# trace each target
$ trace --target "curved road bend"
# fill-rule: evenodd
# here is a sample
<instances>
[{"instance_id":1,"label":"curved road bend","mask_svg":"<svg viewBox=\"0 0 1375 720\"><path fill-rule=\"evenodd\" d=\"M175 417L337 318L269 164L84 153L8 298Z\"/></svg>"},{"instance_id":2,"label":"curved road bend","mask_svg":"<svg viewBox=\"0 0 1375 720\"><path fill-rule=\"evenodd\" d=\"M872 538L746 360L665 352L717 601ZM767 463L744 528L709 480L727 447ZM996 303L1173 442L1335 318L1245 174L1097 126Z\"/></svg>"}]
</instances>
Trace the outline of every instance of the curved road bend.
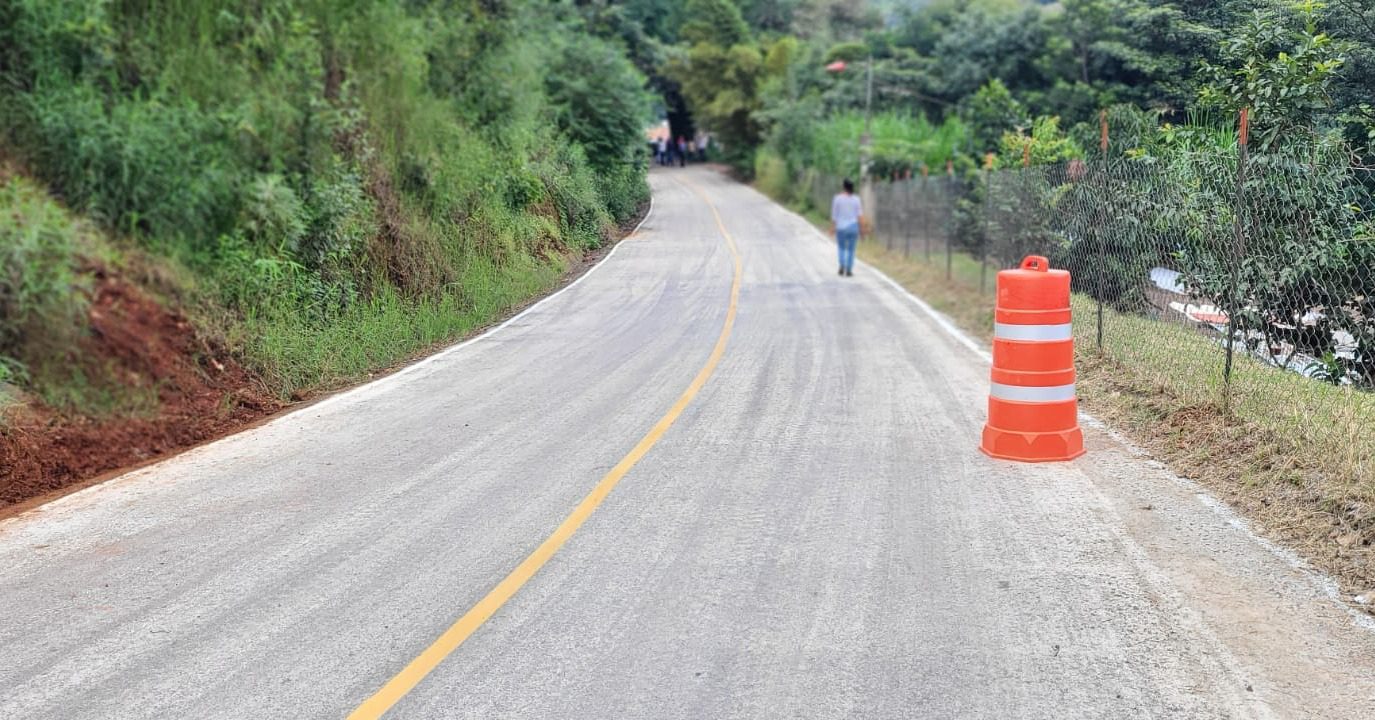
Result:
<instances>
[{"instance_id":1,"label":"curved road bend","mask_svg":"<svg viewBox=\"0 0 1375 720\"><path fill-rule=\"evenodd\" d=\"M388 718L1375 718L1375 631L1204 495L1091 428L1089 456L1072 464L1028 466L991 461L978 453L987 366L868 268L839 279L832 250L805 223L753 192L701 168L654 173L655 212L593 275L497 332L399 374L0 524L0 718L343 718L388 686L537 549L601 480L620 472L619 483L560 549L454 649L430 650L430 670L387 698ZM724 233L737 243L742 267L737 313L724 353L693 399L628 471L623 462L710 362L730 309L735 260Z\"/></svg>"}]
</instances>

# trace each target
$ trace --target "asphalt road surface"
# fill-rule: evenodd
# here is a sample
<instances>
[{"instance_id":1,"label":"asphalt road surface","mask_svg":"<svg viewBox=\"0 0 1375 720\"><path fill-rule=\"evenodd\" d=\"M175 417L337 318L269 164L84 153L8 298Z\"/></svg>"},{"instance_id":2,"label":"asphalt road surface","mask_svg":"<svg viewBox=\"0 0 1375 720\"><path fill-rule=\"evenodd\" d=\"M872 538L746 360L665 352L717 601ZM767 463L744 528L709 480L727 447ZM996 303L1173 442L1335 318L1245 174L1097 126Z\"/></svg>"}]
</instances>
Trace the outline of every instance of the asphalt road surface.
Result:
<instances>
[{"instance_id":1,"label":"asphalt road surface","mask_svg":"<svg viewBox=\"0 0 1375 720\"><path fill-rule=\"evenodd\" d=\"M838 278L833 249L803 221L709 169L656 170L654 210L642 229L585 279L494 332L395 375L0 523L0 718L365 718L703 718L1375 718L1375 634L1368 619L1336 601L1331 585L1254 536L1220 504L1093 426L1088 428L1089 455L1070 464L1031 466L990 460L977 451L989 371L983 358L868 266Z\"/></svg>"}]
</instances>

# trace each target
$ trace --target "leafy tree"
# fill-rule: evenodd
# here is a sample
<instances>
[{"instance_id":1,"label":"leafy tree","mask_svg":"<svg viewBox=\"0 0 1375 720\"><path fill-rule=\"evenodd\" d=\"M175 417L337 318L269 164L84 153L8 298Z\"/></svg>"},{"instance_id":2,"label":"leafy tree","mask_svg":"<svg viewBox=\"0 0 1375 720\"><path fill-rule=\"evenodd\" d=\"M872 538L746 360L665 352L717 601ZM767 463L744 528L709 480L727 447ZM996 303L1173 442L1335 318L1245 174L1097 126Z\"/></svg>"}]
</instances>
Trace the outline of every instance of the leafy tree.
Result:
<instances>
[{"instance_id":1,"label":"leafy tree","mask_svg":"<svg viewBox=\"0 0 1375 720\"><path fill-rule=\"evenodd\" d=\"M867 44L860 42L848 41L832 45L825 55L825 62L830 63L838 61L849 63L860 62L873 53Z\"/></svg>"},{"instance_id":2,"label":"leafy tree","mask_svg":"<svg viewBox=\"0 0 1375 720\"><path fill-rule=\"evenodd\" d=\"M1221 35L1218 29L1191 22L1179 5L1171 2L1125 0L1115 18L1122 31L1099 41L1096 48L1115 65L1113 73L1101 67L1099 80L1108 85L1114 102L1128 102L1165 111L1182 118L1196 96L1196 76L1200 64L1213 56Z\"/></svg>"},{"instance_id":3,"label":"leafy tree","mask_svg":"<svg viewBox=\"0 0 1375 720\"><path fill-rule=\"evenodd\" d=\"M648 98L644 91L645 80L620 51L603 41L592 38L579 38L564 48L546 79L546 86L559 128L584 148L593 167L603 172L616 165L629 162L639 145L648 115Z\"/></svg>"},{"instance_id":4,"label":"leafy tree","mask_svg":"<svg viewBox=\"0 0 1375 720\"><path fill-rule=\"evenodd\" d=\"M1063 11L1054 22L1053 26L1068 43L1078 81L1086 85L1092 81L1094 67L1109 44L1120 43L1125 28L1117 22L1123 5L1115 0L1062 0L1061 4Z\"/></svg>"},{"instance_id":5,"label":"leafy tree","mask_svg":"<svg viewBox=\"0 0 1375 720\"><path fill-rule=\"evenodd\" d=\"M1182 112L1195 97L1193 76L1202 57L1198 49L1216 46L1215 35L1188 22L1183 12L1173 3L1144 0L1065 0L1062 12L1049 21L1052 31L1048 61L1054 69L1050 86L1036 93L1036 101L1032 103L1037 110L1061 115L1070 123L1090 120L1099 108L1118 102L1130 102Z\"/></svg>"},{"instance_id":6,"label":"leafy tree","mask_svg":"<svg viewBox=\"0 0 1375 720\"><path fill-rule=\"evenodd\" d=\"M750 26L757 31L775 33L786 33L792 28L795 15L803 0L743 0L740 4L742 14Z\"/></svg>"},{"instance_id":7,"label":"leafy tree","mask_svg":"<svg viewBox=\"0 0 1375 720\"><path fill-rule=\"evenodd\" d=\"M1050 31L1038 9L1027 9L1016 13L996 13L974 10L958 15L943 35L931 55L940 59L939 94L947 101L955 102L975 92L991 79L998 78L1014 92L1047 86L1046 66L1043 62Z\"/></svg>"},{"instance_id":8,"label":"leafy tree","mask_svg":"<svg viewBox=\"0 0 1375 720\"><path fill-rule=\"evenodd\" d=\"M684 20L678 34L679 38L690 46L701 44L713 45L722 48L729 48L748 42L750 38L750 31L737 5L730 0L688 0L683 6Z\"/></svg>"},{"instance_id":9,"label":"leafy tree","mask_svg":"<svg viewBox=\"0 0 1375 720\"><path fill-rule=\"evenodd\" d=\"M667 74L681 85L682 92L700 122L715 134L729 160L746 172L752 165L750 155L762 138L762 125L756 113L762 109L760 93L766 74L765 58L757 46L742 43L728 48L703 42L676 54L669 62Z\"/></svg>"},{"instance_id":10,"label":"leafy tree","mask_svg":"<svg viewBox=\"0 0 1375 720\"><path fill-rule=\"evenodd\" d=\"M1243 108L1250 108L1262 148L1272 147L1285 131L1311 124L1314 119L1322 117L1332 104L1331 92L1336 73L1344 62L1329 36L1317 29L1317 3L1307 0L1298 6L1293 17L1270 8L1255 11L1238 32L1223 43L1219 62L1204 66L1209 81L1200 89L1200 100L1205 105L1233 115Z\"/></svg>"},{"instance_id":11,"label":"leafy tree","mask_svg":"<svg viewBox=\"0 0 1375 720\"><path fill-rule=\"evenodd\" d=\"M650 18L638 19L632 9L633 5L618 4L610 0L590 0L578 7L587 31L596 37L618 45L640 72L647 76L654 74L663 62L662 42L644 25Z\"/></svg>"},{"instance_id":12,"label":"leafy tree","mask_svg":"<svg viewBox=\"0 0 1375 720\"><path fill-rule=\"evenodd\" d=\"M1043 165L1083 158L1084 153L1077 143L1060 128L1060 118L1052 116L1042 116L1035 119L1029 135L1020 128L1015 132L1007 132L1002 136L998 165L1004 167L1018 167L1024 164Z\"/></svg>"},{"instance_id":13,"label":"leafy tree","mask_svg":"<svg viewBox=\"0 0 1375 720\"><path fill-rule=\"evenodd\" d=\"M1334 105L1340 112L1348 142L1364 147L1367 156L1366 165L1375 160L1375 115L1375 0L1331 0L1320 25L1338 42L1344 61L1342 71L1335 79L1332 90Z\"/></svg>"},{"instance_id":14,"label":"leafy tree","mask_svg":"<svg viewBox=\"0 0 1375 720\"><path fill-rule=\"evenodd\" d=\"M1028 117L1026 111L999 79L995 78L990 80L963 104L961 114L969 124L970 141L974 150L980 153L996 150L1006 132L1028 125Z\"/></svg>"},{"instance_id":15,"label":"leafy tree","mask_svg":"<svg viewBox=\"0 0 1375 720\"><path fill-rule=\"evenodd\" d=\"M624 0L619 4L624 10L625 17L636 25L645 36L666 43L677 42L677 28L681 21L681 3L676 0Z\"/></svg>"},{"instance_id":16,"label":"leafy tree","mask_svg":"<svg viewBox=\"0 0 1375 720\"><path fill-rule=\"evenodd\" d=\"M689 45L677 49L666 64L665 75L677 85L698 122L714 133L728 160L747 173L753 169L752 153L762 140L764 125L762 96L770 78L783 78L793 56L794 40L780 40L768 48L762 48L754 43L738 8L729 0L690 0L685 6L686 21L679 34ZM771 57L766 63L766 49Z\"/></svg>"},{"instance_id":17,"label":"leafy tree","mask_svg":"<svg viewBox=\"0 0 1375 720\"><path fill-rule=\"evenodd\" d=\"M883 17L864 0L804 0L795 12L793 32L801 37L817 39L822 41L851 40L860 38L868 31L883 27Z\"/></svg>"}]
</instances>

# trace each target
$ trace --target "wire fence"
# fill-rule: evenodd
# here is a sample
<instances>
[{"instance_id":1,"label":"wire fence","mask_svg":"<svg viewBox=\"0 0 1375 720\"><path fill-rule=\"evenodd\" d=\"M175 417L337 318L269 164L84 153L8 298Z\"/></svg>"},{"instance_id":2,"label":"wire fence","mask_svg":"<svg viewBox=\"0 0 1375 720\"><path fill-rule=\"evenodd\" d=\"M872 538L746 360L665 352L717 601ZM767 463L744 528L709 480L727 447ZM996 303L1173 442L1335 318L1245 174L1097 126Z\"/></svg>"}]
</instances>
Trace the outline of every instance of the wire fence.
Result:
<instances>
[{"instance_id":1,"label":"wire fence","mask_svg":"<svg viewBox=\"0 0 1375 720\"><path fill-rule=\"evenodd\" d=\"M1181 153L1167 161L1143 158L1069 163L875 182L869 200L875 240L907 257L940 265L952 281L952 267L978 263L980 288L992 297L997 269L1016 267L1025 255L1043 255L1072 273L1077 351L1109 358L1145 390L1164 390L1185 403L1213 403L1313 446L1314 452L1340 454L1341 466L1369 480L1375 443L1375 172L1353 166L1346 155L1309 148L1248 156L1245 151ZM827 208L837 179L811 174L809 193L817 207Z\"/></svg>"}]
</instances>

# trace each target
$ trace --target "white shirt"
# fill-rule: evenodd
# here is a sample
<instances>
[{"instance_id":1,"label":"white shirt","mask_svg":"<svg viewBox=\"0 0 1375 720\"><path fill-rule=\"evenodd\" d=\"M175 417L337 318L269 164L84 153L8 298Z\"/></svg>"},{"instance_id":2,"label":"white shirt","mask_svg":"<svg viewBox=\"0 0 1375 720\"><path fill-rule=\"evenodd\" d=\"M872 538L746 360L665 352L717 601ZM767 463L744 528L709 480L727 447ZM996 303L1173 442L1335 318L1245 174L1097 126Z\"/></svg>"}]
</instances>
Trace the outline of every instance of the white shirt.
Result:
<instances>
[{"instance_id":1,"label":"white shirt","mask_svg":"<svg viewBox=\"0 0 1375 720\"><path fill-rule=\"evenodd\" d=\"M857 225L862 212L862 206L859 196L852 194L840 193L834 197L831 210L831 218L837 229L846 229Z\"/></svg>"}]
</instances>

